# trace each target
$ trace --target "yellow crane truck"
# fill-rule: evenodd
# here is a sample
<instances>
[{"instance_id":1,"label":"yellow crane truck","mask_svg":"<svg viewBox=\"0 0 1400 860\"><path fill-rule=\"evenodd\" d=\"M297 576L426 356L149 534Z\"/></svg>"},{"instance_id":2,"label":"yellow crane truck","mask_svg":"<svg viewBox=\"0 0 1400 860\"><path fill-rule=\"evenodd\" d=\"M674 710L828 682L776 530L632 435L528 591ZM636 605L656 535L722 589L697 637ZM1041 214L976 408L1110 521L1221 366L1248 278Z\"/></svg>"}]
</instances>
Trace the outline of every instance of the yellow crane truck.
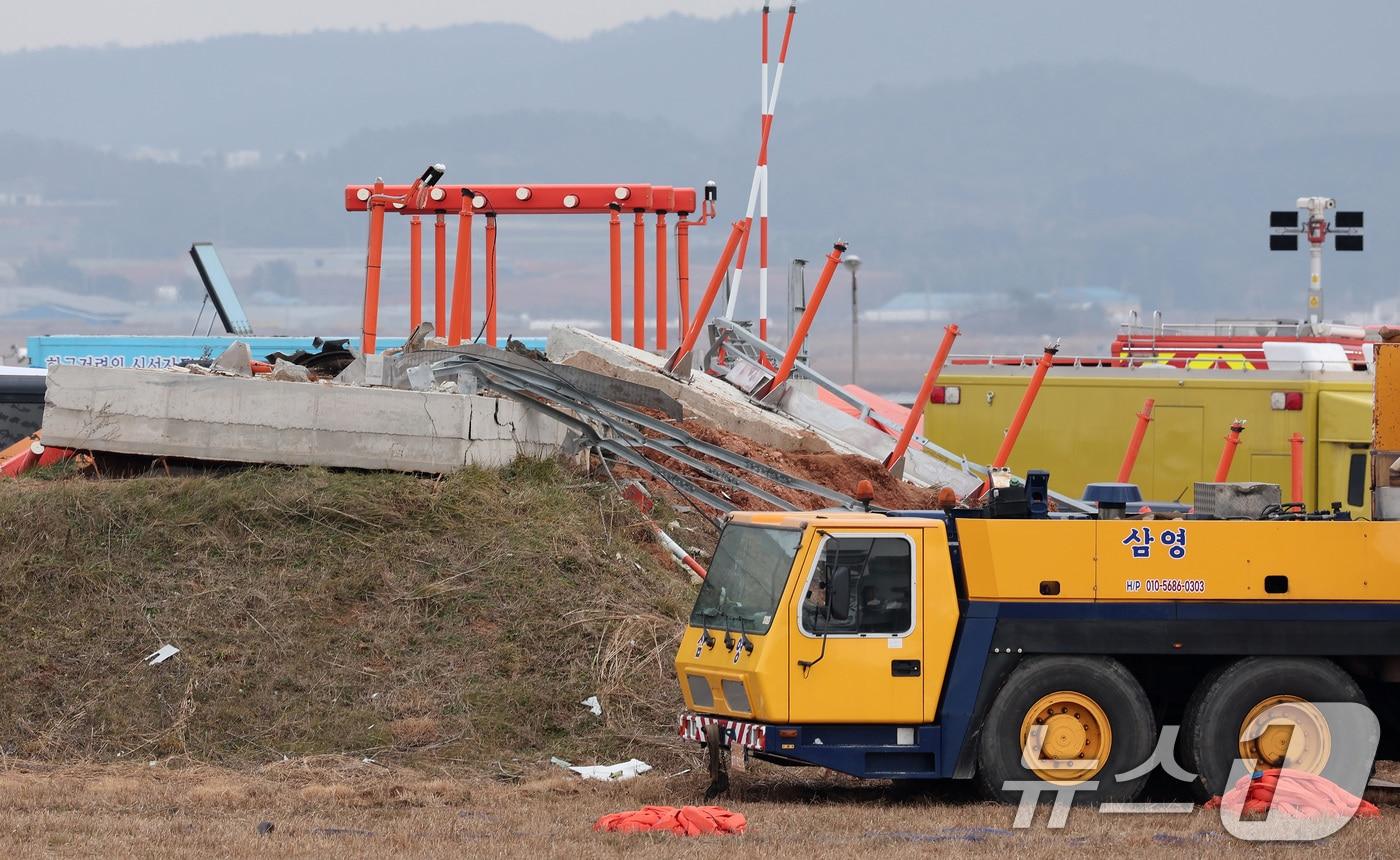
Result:
<instances>
[{"instance_id":1,"label":"yellow crane truck","mask_svg":"<svg viewBox=\"0 0 1400 860\"><path fill-rule=\"evenodd\" d=\"M1017 497L993 498L983 508L934 511L737 512L727 520L674 661L685 705L680 735L782 764L819 766L860 777L912 780L973 777L989 796L1010 799L1006 785L1029 780L1061 786L1094 783L1097 798L1124 802L1137 796L1149 775L1135 772L1155 753L1162 726L1181 726L1173 754L1203 794L1220 794L1239 758L1250 768L1289 766L1329 775L1344 739L1314 703L1364 703L1381 718L1380 756L1395 756L1400 730L1386 723L1400 691L1400 522L1358 519L1339 506L1320 512L1277 505L1249 519L1161 518L1106 499L1093 515L1053 513L1044 506L1044 473L1035 473ZM1374 463L1382 486L1397 452L1378 450L1385 433L1400 450L1400 413L1378 408ZM1400 404L1400 358L1388 346L1377 373L1378 401Z\"/></svg>"}]
</instances>

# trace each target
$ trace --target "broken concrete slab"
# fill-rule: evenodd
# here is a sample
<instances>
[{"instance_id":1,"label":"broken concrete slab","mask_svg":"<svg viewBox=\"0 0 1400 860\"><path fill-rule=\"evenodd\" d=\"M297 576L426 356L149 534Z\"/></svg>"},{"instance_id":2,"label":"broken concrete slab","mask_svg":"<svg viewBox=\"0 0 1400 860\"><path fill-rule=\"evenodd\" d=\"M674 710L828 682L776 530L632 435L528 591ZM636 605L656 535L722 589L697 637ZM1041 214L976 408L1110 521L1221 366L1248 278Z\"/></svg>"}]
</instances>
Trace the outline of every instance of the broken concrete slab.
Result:
<instances>
[{"instance_id":1,"label":"broken concrete slab","mask_svg":"<svg viewBox=\"0 0 1400 860\"><path fill-rule=\"evenodd\" d=\"M242 341L233 341L219 356L212 364L212 370L242 377L252 377L251 354L248 344Z\"/></svg>"},{"instance_id":2,"label":"broken concrete slab","mask_svg":"<svg viewBox=\"0 0 1400 860\"><path fill-rule=\"evenodd\" d=\"M577 328L559 326L552 329L548 339L547 354L550 361L603 374L656 389L680 402L688 417L695 417L777 450L822 453L836 450L830 443L797 422L753 403L731 386L700 371L693 372L688 385L661 372L663 359L625 344L621 344Z\"/></svg>"},{"instance_id":3,"label":"broken concrete slab","mask_svg":"<svg viewBox=\"0 0 1400 860\"><path fill-rule=\"evenodd\" d=\"M561 452L567 432L563 425L511 401L491 397L234 378L118 368L59 366L49 372L44 419L45 440L51 444L80 449L222 461L288 464L441 473L471 465L493 467L505 465L520 457L550 458Z\"/></svg>"},{"instance_id":4,"label":"broken concrete slab","mask_svg":"<svg viewBox=\"0 0 1400 860\"><path fill-rule=\"evenodd\" d=\"M307 367L278 358L275 363L272 370L268 375L268 379L279 381L302 382L310 382L310 372Z\"/></svg>"},{"instance_id":5,"label":"broken concrete slab","mask_svg":"<svg viewBox=\"0 0 1400 860\"><path fill-rule=\"evenodd\" d=\"M821 400L815 384L808 380L792 379L783 391L780 407L785 413L816 428L819 432L832 436L870 458L882 462L894 450L896 439L854 416ZM948 486L963 496L982 484L981 478L968 474L961 469L932 456L915 446L906 451L902 479L917 486Z\"/></svg>"},{"instance_id":6,"label":"broken concrete slab","mask_svg":"<svg viewBox=\"0 0 1400 860\"><path fill-rule=\"evenodd\" d=\"M743 391L700 370L692 370L689 385L661 372L663 358L573 327L555 327L548 338L548 355L551 361L615 376L660 390L680 402L689 417L693 416L778 450L853 454L881 462L893 449L895 440L881 431L820 400L809 382L792 379L775 411L755 405ZM960 493L972 492L981 482L960 468L917 450L910 449L901 478L917 486L950 486Z\"/></svg>"},{"instance_id":7,"label":"broken concrete slab","mask_svg":"<svg viewBox=\"0 0 1400 860\"><path fill-rule=\"evenodd\" d=\"M364 385L366 373L366 363L362 354L354 358L335 378L335 383L346 385Z\"/></svg>"}]
</instances>

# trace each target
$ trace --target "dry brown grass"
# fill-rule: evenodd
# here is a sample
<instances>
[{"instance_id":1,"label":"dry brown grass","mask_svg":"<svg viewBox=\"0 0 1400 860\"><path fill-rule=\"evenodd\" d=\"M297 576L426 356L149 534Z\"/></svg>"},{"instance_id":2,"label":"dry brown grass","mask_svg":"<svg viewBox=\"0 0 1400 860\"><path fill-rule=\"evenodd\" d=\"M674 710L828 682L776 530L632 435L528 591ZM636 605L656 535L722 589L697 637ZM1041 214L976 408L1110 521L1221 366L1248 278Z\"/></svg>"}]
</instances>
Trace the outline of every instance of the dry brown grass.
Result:
<instances>
[{"instance_id":1,"label":"dry brown grass","mask_svg":"<svg viewBox=\"0 0 1400 860\"><path fill-rule=\"evenodd\" d=\"M439 481L403 475L269 468L216 476L93 481L76 478L13 481L0 499L0 754L53 761L147 759L176 755L230 765L320 754L350 754L392 762L420 759L451 769L513 774L556 755L583 762L675 758L674 719L681 706L671 663L679 625L695 594L683 573L656 558L637 512L610 490L555 463L522 462L504 471L470 470ZM183 650L164 664L147 668L140 659L169 641ZM596 693L605 707L601 720L578 703Z\"/></svg>"},{"instance_id":2,"label":"dry brown grass","mask_svg":"<svg viewBox=\"0 0 1400 860\"><path fill-rule=\"evenodd\" d=\"M601 835L590 830L599 815L652 803L679 805L698 802L704 781L696 774L647 776L622 784L590 784L546 771L533 771L525 783L509 786L480 776L458 781L411 768L384 768L350 760L289 761L242 771L174 762L54 767L10 762L0 770L0 856L127 856L165 858L201 856L352 857L612 857L639 852L662 857L739 856L756 858L848 856L919 857L946 853L960 856L1195 857L1212 853L1275 858L1282 850L1337 858L1394 856L1400 848L1400 808L1387 805L1380 821L1356 821L1322 843L1292 847L1241 843L1224 834L1215 813L1199 810L1192 815L1112 816L1076 809L1064 831L1045 830L1043 810L1031 830L1011 830L1013 809L970 801L956 791L937 797L900 798L884 786L761 767L741 778L739 796L727 804L750 819L747 835L688 840L666 835ZM258 834L263 820L275 824L271 834Z\"/></svg>"}]
</instances>

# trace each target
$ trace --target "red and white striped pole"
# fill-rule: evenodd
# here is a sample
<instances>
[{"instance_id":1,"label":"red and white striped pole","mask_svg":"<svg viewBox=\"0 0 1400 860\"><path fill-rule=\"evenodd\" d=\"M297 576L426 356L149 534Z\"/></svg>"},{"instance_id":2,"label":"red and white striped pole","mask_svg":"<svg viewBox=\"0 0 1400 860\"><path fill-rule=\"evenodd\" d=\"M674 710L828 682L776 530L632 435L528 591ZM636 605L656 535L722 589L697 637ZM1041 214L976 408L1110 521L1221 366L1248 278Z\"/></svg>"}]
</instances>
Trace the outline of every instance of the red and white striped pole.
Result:
<instances>
[{"instance_id":1,"label":"red and white striped pole","mask_svg":"<svg viewBox=\"0 0 1400 860\"><path fill-rule=\"evenodd\" d=\"M760 145L745 214L745 223L751 227L757 208L760 222L759 325L759 336L766 338L767 320L767 150L785 62L795 16L797 2L790 3L771 92L768 88L768 3L763 8L761 71L761 128ZM747 238L739 250L730 293L725 312L725 318L733 319L742 281L743 266L747 245Z\"/></svg>"},{"instance_id":2,"label":"red and white striped pole","mask_svg":"<svg viewBox=\"0 0 1400 860\"><path fill-rule=\"evenodd\" d=\"M760 153L760 162L762 173L759 201L760 235L759 308L759 337L766 341L768 337L767 287L768 273L768 197L769 193L767 148L768 132L772 124L775 105L796 11L796 0L790 6L774 79L772 94L768 93L767 81L768 63L768 8L765 3L763 18L763 47L762 66L764 115L762 121L763 141Z\"/></svg>"}]
</instances>

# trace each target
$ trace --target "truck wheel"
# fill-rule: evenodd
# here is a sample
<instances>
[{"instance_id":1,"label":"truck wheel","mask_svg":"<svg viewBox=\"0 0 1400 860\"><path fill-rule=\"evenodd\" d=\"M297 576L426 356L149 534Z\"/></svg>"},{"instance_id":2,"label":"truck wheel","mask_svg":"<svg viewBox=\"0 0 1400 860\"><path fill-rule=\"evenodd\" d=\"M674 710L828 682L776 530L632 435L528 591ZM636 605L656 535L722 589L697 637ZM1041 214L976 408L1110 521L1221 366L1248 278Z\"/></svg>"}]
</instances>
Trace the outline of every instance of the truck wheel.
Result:
<instances>
[{"instance_id":1,"label":"truck wheel","mask_svg":"<svg viewBox=\"0 0 1400 860\"><path fill-rule=\"evenodd\" d=\"M1150 757L1156 743L1156 722L1142 685L1116 660L1100 657L1040 656L1023 661L1012 673L990 707L978 741L977 780L982 793L990 798L1013 804L1021 799L1022 791L1004 787L1007 782L1039 781L1052 786L1069 787L1097 783L1076 791L1075 800L1129 802L1139 793L1149 774L1121 781L1115 778L1136 768ZM1046 791L1040 797L1047 802L1056 795Z\"/></svg>"},{"instance_id":2,"label":"truck wheel","mask_svg":"<svg viewBox=\"0 0 1400 860\"><path fill-rule=\"evenodd\" d=\"M1359 754L1345 754L1333 740L1354 732L1333 725L1313 703L1351 702L1365 704L1364 694L1352 678L1331 660L1316 658L1273 658L1249 657L1215 670L1200 683L1186 707L1180 743L1184 767L1197 775L1193 788L1202 799L1224 793L1234 761L1242 758L1250 771L1279 768L1292 745L1289 767L1343 781L1359 767L1369 776L1372 762L1358 760L1374 753L1374 743L1363 744ZM1292 743L1294 733L1301 732L1299 743Z\"/></svg>"}]
</instances>

